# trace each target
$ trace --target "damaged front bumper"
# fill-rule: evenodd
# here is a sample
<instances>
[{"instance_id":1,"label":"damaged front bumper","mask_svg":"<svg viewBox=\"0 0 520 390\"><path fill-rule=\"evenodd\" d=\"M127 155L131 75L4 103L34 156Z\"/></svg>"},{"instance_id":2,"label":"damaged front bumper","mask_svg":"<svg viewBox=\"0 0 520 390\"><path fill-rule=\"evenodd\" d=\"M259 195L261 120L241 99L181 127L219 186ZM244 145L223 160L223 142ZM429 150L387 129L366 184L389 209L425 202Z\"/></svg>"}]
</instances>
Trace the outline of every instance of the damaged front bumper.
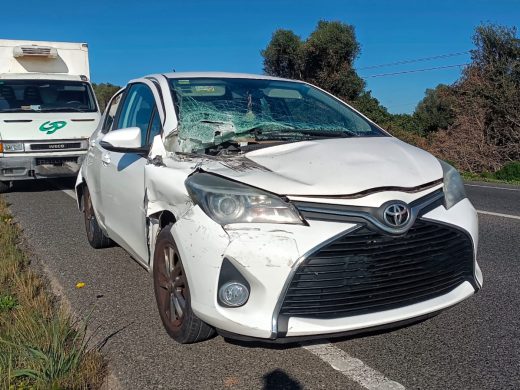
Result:
<instances>
[{"instance_id":1,"label":"damaged front bumper","mask_svg":"<svg viewBox=\"0 0 520 390\"><path fill-rule=\"evenodd\" d=\"M299 296L301 290L308 294L315 292L317 298L328 292L318 277L323 270L330 272L335 271L308 262L322 249L342 238L347 237L361 227L359 223L352 223L310 220L309 226L266 224L235 224L222 227L214 222L198 207L194 207L173 225L172 232L182 258L190 286L192 308L198 317L218 329L222 334L233 338L293 341L317 337L351 334L401 325L419 320L458 303L470 296L482 286L482 275L475 259L476 255L478 228L475 210L467 199L448 210L440 206L421 217L422 223L443 226L466 238L471 257L465 269L457 269L457 258L452 258L455 267L453 272L465 272L461 279L453 279L453 284L436 294L430 294L425 286L423 298L418 296L405 305L390 304L376 310L347 310L350 298L322 305L315 301L315 312L303 310L314 307L309 295ZM224 258L228 260L250 285L249 301L243 306L235 308L225 307L219 304L217 296L219 279ZM304 273L304 264L319 271ZM361 251L359 257L364 264L368 258ZM359 269L354 272L367 272L364 276L371 275L369 269ZM348 283L333 286L340 289L348 287ZM331 305L332 310L322 310L321 306ZM343 269L341 275L348 275L349 269ZM300 298L304 304L297 305ZM382 298L374 297L375 302Z\"/></svg>"}]
</instances>

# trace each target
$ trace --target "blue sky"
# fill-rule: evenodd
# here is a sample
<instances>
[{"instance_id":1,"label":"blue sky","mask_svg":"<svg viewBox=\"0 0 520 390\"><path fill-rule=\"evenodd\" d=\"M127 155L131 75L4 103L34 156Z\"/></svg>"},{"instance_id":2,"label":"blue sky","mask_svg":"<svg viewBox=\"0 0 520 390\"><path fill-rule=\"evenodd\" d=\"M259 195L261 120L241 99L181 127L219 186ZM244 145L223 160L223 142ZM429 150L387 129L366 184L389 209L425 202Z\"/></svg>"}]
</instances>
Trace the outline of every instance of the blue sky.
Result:
<instances>
[{"instance_id":1,"label":"blue sky","mask_svg":"<svg viewBox=\"0 0 520 390\"><path fill-rule=\"evenodd\" d=\"M130 79L150 73L170 71L207 70L262 73L262 60L260 52L268 43L274 30L278 28L290 29L305 39L313 30L318 20L337 20L354 25L363 50L355 64L358 68L469 50L472 46L471 38L475 26L483 22L489 22L520 27L520 0L413 1L337 0L261 0L187 0L181 1L151 0L147 1L93 0L77 2L60 0L48 1L25 0L21 2L3 2L0 38L75 41L88 42L90 49L91 77L94 82L109 82L121 85ZM411 112L426 90L440 83L452 83L459 77L459 67L439 70L367 79L368 88L392 113ZM462 55L436 60L389 67L359 70L361 76L467 63L470 55Z\"/></svg>"}]
</instances>

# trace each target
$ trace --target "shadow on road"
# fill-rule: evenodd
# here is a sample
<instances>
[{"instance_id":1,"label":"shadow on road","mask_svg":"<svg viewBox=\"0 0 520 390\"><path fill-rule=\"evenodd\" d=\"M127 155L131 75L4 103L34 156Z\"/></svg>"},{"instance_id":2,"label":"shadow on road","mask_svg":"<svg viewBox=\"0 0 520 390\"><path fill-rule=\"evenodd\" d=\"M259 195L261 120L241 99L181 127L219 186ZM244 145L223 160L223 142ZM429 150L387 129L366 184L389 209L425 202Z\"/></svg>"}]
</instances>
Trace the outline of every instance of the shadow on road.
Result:
<instances>
[{"instance_id":1,"label":"shadow on road","mask_svg":"<svg viewBox=\"0 0 520 390\"><path fill-rule=\"evenodd\" d=\"M277 369L263 376L263 390L281 389L288 390L299 390L304 388L299 382L292 378L286 373L283 370Z\"/></svg>"},{"instance_id":2,"label":"shadow on road","mask_svg":"<svg viewBox=\"0 0 520 390\"><path fill-rule=\"evenodd\" d=\"M48 179L34 179L18 181L14 181L8 193L36 192L55 191L59 191L62 189L74 189L76 178L74 177L72 178Z\"/></svg>"}]
</instances>

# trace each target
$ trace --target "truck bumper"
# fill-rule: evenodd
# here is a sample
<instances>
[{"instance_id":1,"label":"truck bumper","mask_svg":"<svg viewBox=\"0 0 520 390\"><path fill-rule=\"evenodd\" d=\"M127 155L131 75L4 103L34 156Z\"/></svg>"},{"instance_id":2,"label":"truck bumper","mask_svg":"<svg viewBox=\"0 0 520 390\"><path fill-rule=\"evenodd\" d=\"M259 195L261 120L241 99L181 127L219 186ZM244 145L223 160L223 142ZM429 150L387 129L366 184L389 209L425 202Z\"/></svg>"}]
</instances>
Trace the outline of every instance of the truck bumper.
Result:
<instances>
[{"instance_id":1,"label":"truck bumper","mask_svg":"<svg viewBox=\"0 0 520 390\"><path fill-rule=\"evenodd\" d=\"M9 181L46 178L73 177L77 175L82 162L84 159L84 155L72 155L70 156L30 156L0 157L0 181Z\"/></svg>"}]
</instances>

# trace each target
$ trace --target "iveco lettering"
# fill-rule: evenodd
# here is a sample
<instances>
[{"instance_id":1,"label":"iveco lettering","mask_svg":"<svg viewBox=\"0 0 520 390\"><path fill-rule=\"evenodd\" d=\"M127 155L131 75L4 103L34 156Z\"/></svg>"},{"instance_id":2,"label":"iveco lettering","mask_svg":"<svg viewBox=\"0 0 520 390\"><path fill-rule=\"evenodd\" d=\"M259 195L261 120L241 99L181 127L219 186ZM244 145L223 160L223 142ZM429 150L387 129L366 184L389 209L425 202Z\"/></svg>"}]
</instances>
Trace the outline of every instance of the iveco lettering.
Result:
<instances>
[{"instance_id":1,"label":"iveco lettering","mask_svg":"<svg viewBox=\"0 0 520 390\"><path fill-rule=\"evenodd\" d=\"M339 99L308 83L264 76L220 73L174 73L152 75L133 80L113 97L92 139L75 187L79 205L83 212L87 238L94 249L118 244L152 274L158 313L167 332L180 344L205 340L217 333L229 338L281 342L345 335L399 326L427 318L468 298L482 287L482 275L476 260L478 228L476 211L467 199L460 176L453 167L422 150L398 140Z\"/></svg>"}]
</instances>

